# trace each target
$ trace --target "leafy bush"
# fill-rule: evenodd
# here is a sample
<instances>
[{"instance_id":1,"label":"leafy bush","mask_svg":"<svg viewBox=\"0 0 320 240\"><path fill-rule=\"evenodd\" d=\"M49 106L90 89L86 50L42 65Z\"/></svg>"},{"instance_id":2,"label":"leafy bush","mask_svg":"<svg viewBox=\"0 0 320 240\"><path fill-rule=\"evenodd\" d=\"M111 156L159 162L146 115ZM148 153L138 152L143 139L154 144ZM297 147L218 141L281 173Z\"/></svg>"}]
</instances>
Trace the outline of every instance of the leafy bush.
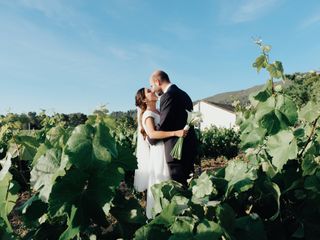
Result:
<instances>
[{"instance_id":1,"label":"leafy bush","mask_svg":"<svg viewBox=\"0 0 320 240\"><path fill-rule=\"evenodd\" d=\"M117 118L115 119L116 125L114 129L116 141L133 153L135 152L136 146L136 140L135 142L137 127L136 121L132 117L128 116L124 116L124 117Z\"/></svg>"},{"instance_id":2,"label":"leafy bush","mask_svg":"<svg viewBox=\"0 0 320 240\"><path fill-rule=\"evenodd\" d=\"M299 108L311 101L319 102L320 100L320 73L315 71L309 71L311 72L303 73L296 73L288 75L286 75L286 77L289 81L290 84L286 90L286 92L295 102Z\"/></svg>"},{"instance_id":3,"label":"leafy bush","mask_svg":"<svg viewBox=\"0 0 320 240\"><path fill-rule=\"evenodd\" d=\"M5 158L1 160L0 179L0 205L2 210L0 214L1 225L3 229L0 234L12 234L12 229L7 217L12 210L19 195L19 178L21 171L15 161L21 159L28 160L28 165L31 170L29 184L31 198L19 208L20 214L29 230L25 239L71 239L82 236L85 240L94 235L99 239L108 235L118 238L130 238L137 228L143 224L146 219L136 198L125 198L118 187L124 179L125 171L132 171L137 167L137 162L131 151L116 141L114 135L114 123L111 118L102 114L90 116L87 122L76 127L67 127L63 124L49 121L45 128L39 131L44 132L44 139L36 135L27 135L22 131L15 132L8 143L9 145ZM114 230L105 232L101 229L110 227Z\"/></svg>"},{"instance_id":4,"label":"leafy bush","mask_svg":"<svg viewBox=\"0 0 320 240\"><path fill-rule=\"evenodd\" d=\"M200 133L200 158L215 158L223 156L229 159L234 157L238 155L239 151L240 136L238 132L231 128L220 128L213 126L201 132Z\"/></svg>"}]
</instances>

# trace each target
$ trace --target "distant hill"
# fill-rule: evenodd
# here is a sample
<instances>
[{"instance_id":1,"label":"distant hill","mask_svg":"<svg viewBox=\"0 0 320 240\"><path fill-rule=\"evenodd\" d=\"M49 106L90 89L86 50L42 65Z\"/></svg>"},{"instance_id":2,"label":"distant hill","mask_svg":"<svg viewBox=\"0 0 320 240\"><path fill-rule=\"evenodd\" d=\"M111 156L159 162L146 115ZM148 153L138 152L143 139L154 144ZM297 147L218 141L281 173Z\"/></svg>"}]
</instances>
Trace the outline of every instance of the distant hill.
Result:
<instances>
[{"instance_id":1,"label":"distant hill","mask_svg":"<svg viewBox=\"0 0 320 240\"><path fill-rule=\"evenodd\" d=\"M228 92L218 94L205 98L200 100L202 100L214 103L218 103L230 105L235 101L238 100L240 101L241 105L245 105L250 102L248 98L250 94L258 91L265 85L263 84L261 85L257 85L247 89L243 90ZM282 82L276 82L275 85L282 84Z\"/></svg>"}]
</instances>

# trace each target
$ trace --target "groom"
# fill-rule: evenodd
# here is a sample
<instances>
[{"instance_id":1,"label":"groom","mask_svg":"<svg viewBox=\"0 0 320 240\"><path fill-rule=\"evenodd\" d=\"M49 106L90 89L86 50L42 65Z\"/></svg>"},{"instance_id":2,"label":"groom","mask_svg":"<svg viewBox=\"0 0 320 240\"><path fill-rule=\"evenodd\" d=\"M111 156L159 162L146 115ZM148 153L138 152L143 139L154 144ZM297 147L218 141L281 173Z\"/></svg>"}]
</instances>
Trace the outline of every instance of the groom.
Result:
<instances>
[{"instance_id":1,"label":"groom","mask_svg":"<svg viewBox=\"0 0 320 240\"><path fill-rule=\"evenodd\" d=\"M160 123L157 130L164 131L173 131L183 129L187 122L187 114L186 110L191 111L193 110L193 104L189 95L170 82L169 76L164 71L158 70L153 73L150 78L151 90L161 96L160 101ZM196 156L196 135L192 126L185 137L182 152L182 158L179 160L173 158L170 154L178 139L177 137L173 137L165 139L164 138L166 160L168 164L171 178L172 179L181 183L186 186L188 177L194 170L194 163Z\"/></svg>"}]
</instances>

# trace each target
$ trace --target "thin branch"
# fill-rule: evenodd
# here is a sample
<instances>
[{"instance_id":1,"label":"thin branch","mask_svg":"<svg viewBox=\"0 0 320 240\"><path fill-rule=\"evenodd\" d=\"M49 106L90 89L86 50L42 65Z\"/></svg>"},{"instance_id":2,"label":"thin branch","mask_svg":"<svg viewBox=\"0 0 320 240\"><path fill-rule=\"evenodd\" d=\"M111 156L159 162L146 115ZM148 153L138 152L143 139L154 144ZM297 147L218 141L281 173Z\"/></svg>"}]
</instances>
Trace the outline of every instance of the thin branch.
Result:
<instances>
[{"instance_id":1,"label":"thin branch","mask_svg":"<svg viewBox=\"0 0 320 240\"><path fill-rule=\"evenodd\" d=\"M301 158L309 143L310 143L315 132L316 127L317 123L318 119L319 121L320 116L318 116L314 121L312 125L312 129L307 141L301 152L298 154L298 158Z\"/></svg>"}]
</instances>

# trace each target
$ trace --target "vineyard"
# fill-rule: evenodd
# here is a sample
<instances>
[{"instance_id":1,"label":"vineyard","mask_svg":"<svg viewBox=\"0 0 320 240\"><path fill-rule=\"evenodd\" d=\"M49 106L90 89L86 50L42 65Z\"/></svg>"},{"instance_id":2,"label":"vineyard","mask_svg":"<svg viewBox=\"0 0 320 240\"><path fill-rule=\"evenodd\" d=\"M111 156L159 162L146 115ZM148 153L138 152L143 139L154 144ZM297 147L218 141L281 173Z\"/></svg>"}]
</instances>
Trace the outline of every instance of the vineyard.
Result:
<instances>
[{"instance_id":1,"label":"vineyard","mask_svg":"<svg viewBox=\"0 0 320 240\"><path fill-rule=\"evenodd\" d=\"M135 192L132 186L132 173L138 166L134 155L135 145L135 132L126 127L135 123L124 121L118 122L103 109L86 118L80 117L72 121L43 115L37 129L32 130L24 129L17 121L2 117L0 124L0 153L2 157L0 171L0 239L132 239L141 240L150 239L191 240L220 239L227 240L300 239L315 240L320 238L320 104L315 97L304 102L296 100L286 88L273 83L277 80L288 81L280 61L269 61L270 46L258 42L261 53L252 66L259 71L266 70L270 76L262 90L250 96L250 105L246 106L237 105L237 123L240 129L239 133L224 130L222 138L218 129L212 128L200 136L200 151L203 157L211 157L224 156L230 159L225 166L213 171L204 171L190 179L188 189L173 181L164 182L153 186L152 190L155 197L154 219L147 220L142 202L143 194ZM242 153L239 156L238 144Z\"/></svg>"}]
</instances>

